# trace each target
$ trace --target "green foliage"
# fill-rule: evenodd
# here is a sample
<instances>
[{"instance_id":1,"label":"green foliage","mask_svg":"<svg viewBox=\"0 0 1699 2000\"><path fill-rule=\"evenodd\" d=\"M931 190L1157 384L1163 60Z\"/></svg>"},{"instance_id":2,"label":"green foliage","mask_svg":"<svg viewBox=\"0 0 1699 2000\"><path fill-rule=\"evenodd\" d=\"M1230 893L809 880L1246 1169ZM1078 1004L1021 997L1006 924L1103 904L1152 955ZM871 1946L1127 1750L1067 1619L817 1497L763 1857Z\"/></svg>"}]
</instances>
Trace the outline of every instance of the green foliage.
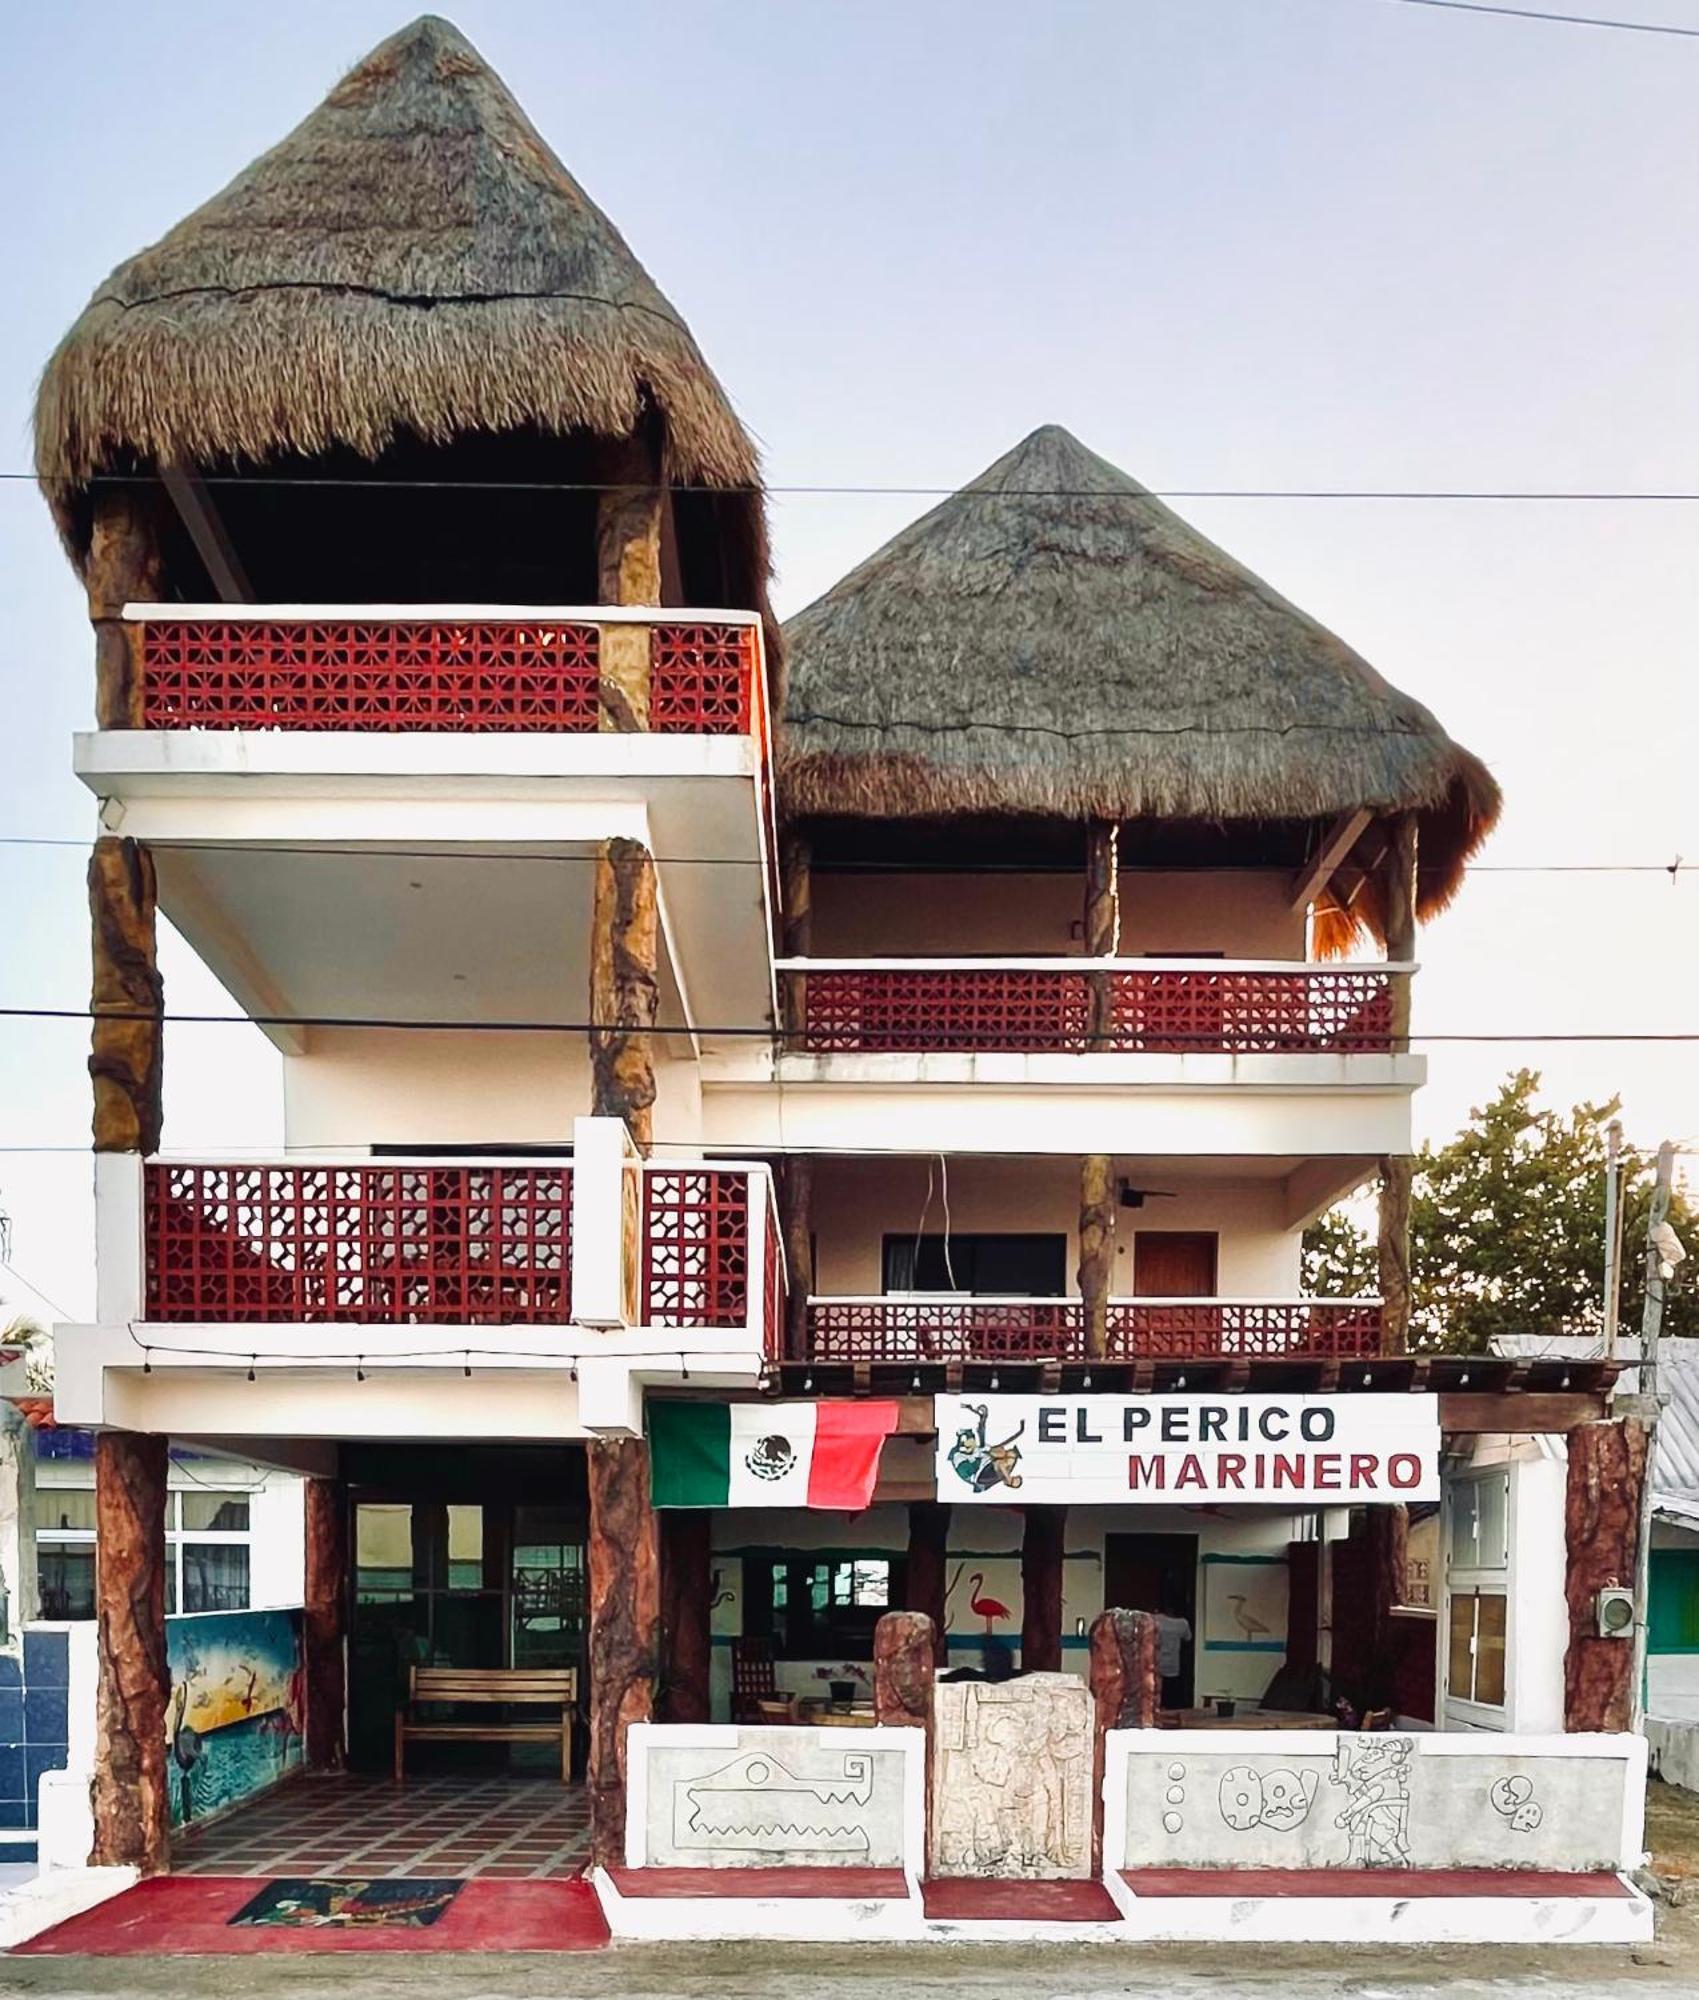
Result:
<instances>
[{"instance_id":1,"label":"green foliage","mask_svg":"<svg viewBox=\"0 0 1699 2000\"><path fill-rule=\"evenodd\" d=\"M1416 1157L1411 1214L1412 1346L1434 1351L1482 1352L1498 1334L1600 1334L1603 1322L1605 1130L1618 1104L1580 1104L1565 1115L1538 1106L1539 1073L1523 1069L1507 1079L1491 1102L1472 1111L1470 1123L1442 1147L1425 1146ZM1335 1209L1304 1234L1305 1290L1337 1296L1376 1289L1374 1245L1344 1210ZM1644 1298L1644 1254L1654 1169L1653 1155L1623 1147L1625 1195L1620 1330L1638 1334ZM1699 1217L1677 1188L1669 1218L1691 1254L1666 1288L1665 1333L1699 1336Z\"/></svg>"}]
</instances>

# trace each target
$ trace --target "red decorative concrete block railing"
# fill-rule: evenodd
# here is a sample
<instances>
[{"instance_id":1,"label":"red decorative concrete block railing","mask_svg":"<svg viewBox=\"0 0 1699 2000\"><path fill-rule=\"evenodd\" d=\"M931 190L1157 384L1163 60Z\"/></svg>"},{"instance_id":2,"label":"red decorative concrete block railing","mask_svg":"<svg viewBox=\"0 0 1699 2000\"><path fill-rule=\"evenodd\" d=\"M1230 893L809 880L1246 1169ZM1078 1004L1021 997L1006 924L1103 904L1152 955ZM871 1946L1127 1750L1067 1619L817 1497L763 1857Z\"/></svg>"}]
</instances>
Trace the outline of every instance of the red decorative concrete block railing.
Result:
<instances>
[{"instance_id":1,"label":"red decorative concrete block railing","mask_svg":"<svg viewBox=\"0 0 1699 2000\"><path fill-rule=\"evenodd\" d=\"M750 1325L752 1309L759 1309L764 1351L776 1356L783 1333L786 1282L783 1255L770 1176L746 1167L650 1164L643 1169L643 1323L656 1328L733 1329Z\"/></svg>"},{"instance_id":2,"label":"red decorative concrete block railing","mask_svg":"<svg viewBox=\"0 0 1699 2000\"><path fill-rule=\"evenodd\" d=\"M810 1300L810 1359L820 1362L1027 1362L1085 1359L1084 1307L1079 1299L919 1299L865 1297ZM1117 1299L1109 1302L1106 1359L1361 1358L1382 1352L1382 1312L1378 1299L1281 1301Z\"/></svg>"},{"instance_id":3,"label":"red decorative concrete block railing","mask_svg":"<svg viewBox=\"0 0 1699 2000\"><path fill-rule=\"evenodd\" d=\"M153 1161L145 1169L145 1299L149 1321L199 1323L564 1324L570 1313L571 1169L564 1165L197 1165Z\"/></svg>"},{"instance_id":4,"label":"red decorative concrete block railing","mask_svg":"<svg viewBox=\"0 0 1699 2000\"><path fill-rule=\"evenodd\" d=\"M151 729L273 729L320 732L596 733L599 727L600 631L594 607L570 616L363 618L351 616L154 617L139 618L144 727ZM755 626L657 618L650 625L650 727L656 734L749 734L754 726L759 640Z\"/></svg>"},{"instance_id":5,"label":"red decorative concrete block railing","mask_svg":"<svg viewBox=\"0 0 1699 2000\"><path fill-rule=\"evenodd\" d=\"M1382 966L1198 967L1134 966L1088 972L1058 960L1047 966L846 966L839 961L793 973L804 981L802 1048L813 1054L980 1052L1041 1053L1386 1053L1393 1049L1392 981L1401 969ZM1093 987L1100 982L1109 996L1102 1027L1093 1033Z\"/></svg>"}]
</instances>

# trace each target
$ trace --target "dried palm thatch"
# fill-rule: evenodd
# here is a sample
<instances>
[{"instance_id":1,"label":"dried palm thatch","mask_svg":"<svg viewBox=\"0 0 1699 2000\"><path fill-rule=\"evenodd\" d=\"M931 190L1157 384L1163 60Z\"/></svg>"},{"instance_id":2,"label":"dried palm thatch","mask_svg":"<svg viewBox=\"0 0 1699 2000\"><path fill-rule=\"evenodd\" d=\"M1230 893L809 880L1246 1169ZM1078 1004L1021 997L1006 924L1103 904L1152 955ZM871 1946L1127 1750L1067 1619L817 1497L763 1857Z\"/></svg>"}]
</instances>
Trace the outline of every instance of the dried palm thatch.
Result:
<instances>
[{"instance_id":1,"label":"dried palm thatch","mask_svg":"<svg viewBox=\"0 0 1699 2000\"><path fill-rule=\"evenodd\" d=\"M1423 913L1443 905L1499 812L1500 790L1482 762L1451 741L1428 710L1390 686L1356 653L1200 535L1140 485L1056 426L1045 426L883 547L785 626L789 689L780 742L780 793L787 816L938 819L985 813L1105 820L1286 821L1320 819L1358 810L1419 813ZM1336 945L1360 920L1378 929L1371 884L1331 937Z\"/></svg>"},{"instance_id":2,"label":"dried palm thatch","mask_svg":"<svg viewBox=\"0 0 1699 2000\"><path fill-rule=\"evenodd\" d=\"M36 407L36 467L75 562L87 556L91 478L167 464L215 469L346 448L372 459L403 436L443 445L470 432L631 435L651 410L662 416L672 479L730 490L747 561L765 577L765 525L756 452L689 331L610 222L567 172L478 53L449 22L425 16L378 46L290 135L102 285L47 364Z\"/></svg>"}]
</instances>

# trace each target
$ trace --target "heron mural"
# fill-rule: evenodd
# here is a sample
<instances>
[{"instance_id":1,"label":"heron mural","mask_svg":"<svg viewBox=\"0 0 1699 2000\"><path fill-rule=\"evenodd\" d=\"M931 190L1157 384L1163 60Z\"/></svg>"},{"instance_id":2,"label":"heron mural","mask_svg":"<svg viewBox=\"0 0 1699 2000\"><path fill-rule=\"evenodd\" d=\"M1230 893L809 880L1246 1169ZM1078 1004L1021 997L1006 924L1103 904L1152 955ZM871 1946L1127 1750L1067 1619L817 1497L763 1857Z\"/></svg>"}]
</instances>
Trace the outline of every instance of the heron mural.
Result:
<instances>
[{"instance_id":1,"label":"heron mural","mask_svg":"<svg viewBox=\"0 0 1699 2000\"><path fill-rule=\"evenodd\" d=\"M272 1784L301 1763L303 1748L304 1674L299 1611L277 1610L187 1615L167 1619L167 1654L172 1690L167 1716L168 1753L172 1764L171 1810L174 1825L202 1818Z\"/></svg>"}]
</instances>

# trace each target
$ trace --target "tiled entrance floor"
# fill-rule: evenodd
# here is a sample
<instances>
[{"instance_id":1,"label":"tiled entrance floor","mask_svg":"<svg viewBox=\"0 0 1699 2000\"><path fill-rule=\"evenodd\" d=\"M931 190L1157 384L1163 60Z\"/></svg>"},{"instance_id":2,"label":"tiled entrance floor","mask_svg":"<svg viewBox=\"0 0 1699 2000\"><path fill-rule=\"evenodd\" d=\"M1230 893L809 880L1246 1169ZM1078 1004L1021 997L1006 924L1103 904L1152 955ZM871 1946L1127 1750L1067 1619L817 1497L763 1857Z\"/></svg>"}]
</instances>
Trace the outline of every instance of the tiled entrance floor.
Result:
<instances>
[{"instance_id":1,"label":"tiled entrance floor","mask_svg":"<svg viewBox=\"0 0 1699 2000\"><path fill-rule=\"evenodd\" d=\"M402 1788L385 1778L302 1776L202 1827L182 1830L174 1837L172 1868L175 1873L201 1876L398 1877L561 1879L581 1874L588 1848L588 1798L583 1787L544 1777L457 1775L413 1778Z\"/></svg>"}]
</instances>

